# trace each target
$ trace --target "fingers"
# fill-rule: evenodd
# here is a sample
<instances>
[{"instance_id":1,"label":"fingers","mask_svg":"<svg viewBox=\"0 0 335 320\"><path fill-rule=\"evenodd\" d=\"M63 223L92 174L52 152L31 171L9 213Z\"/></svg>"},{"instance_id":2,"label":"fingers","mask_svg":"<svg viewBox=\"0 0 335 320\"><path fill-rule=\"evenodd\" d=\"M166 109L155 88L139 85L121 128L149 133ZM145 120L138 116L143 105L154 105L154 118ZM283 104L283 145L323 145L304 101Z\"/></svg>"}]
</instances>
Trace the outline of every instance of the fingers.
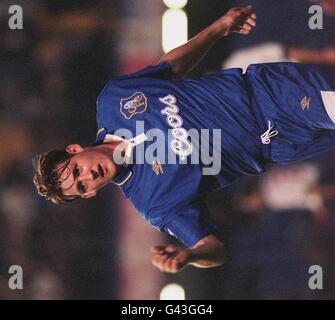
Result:
<instances>
[{"instance_id":1,"label":"fingers","mask_svg":"<svg viewBox=\"0 0 335 320\"><path fill-rule=\"evenodd\" d=\"M150 249L151 252L157 254L165 253L164 252L165 246L152 246Z\"/></svg>"},{"instance_id":2,"label":"fingers","mask_svg":"<svg viewBox=\"0 0 335 320\"><path fill-rule=\"evenodd\" d=\"M254 14L249 14L243 17L242 20L243 22L248 24L252 26L253 27L257 26L256 25L256 14L252 13Z\"/></svg>"},{"instance_id":3,"label":"fingers","mask_svg":"<svg viewBox=\"0 0 335 320\"><path fill-rule=\"evenodd\" d=\"M165 247L165 252L172 253L178 250L179 248L173 245L170 244Z\"/></svg>"},{"instance_id":4,"label":"fingers","mask_svg":"<svg viewBox=\"0 0 335 320\"><path fill-rule=\"evenodd\" d=\"M246 23L241 26L237 26L233 32L243 34L249 34L252 29L252 28L248 23L247 25Z\"/></svg>"},{"instance_id":5,"label":"fingers","mask_svg":"<svg viewBox=\"0 0 335 320\"><path fill-rule=\"evenodd\" d=\"M178 272L183 268L184 268L187 262L188 251L183 249L183 248L172 245L165 246L155 246L151 247L151 251L155 254L152 259L152 264L161 271L164 272L174 273Z\"/></svg>"},{"instance_id":6,"label":"fingers","mask_svg":"<svg viewBox=\"0 0 335 320\"><path fill-rule=\"evenodd\" d=\"M250 33L250 30L245 29L241 28L238 29L233 32L246 35Z\"/></svg>"},{"instance_id":7,"label":"fingers","mask_svg":"<svg viewBox=\"0 0 335 320\"><path fill-rule=\"evenodd\" d=\"M152 258L152 262L155 267L156 267L161 271L165 271L166 265L167 267L166 261L169 259L171 259L171 256L167 254L162 254L164 255L157 255Z\"/></svg>"},{"instance_id":8,"label":"fingers","mask_svg":"<svg viewBox=\"0 0 335 320\"><path fill-rule=\"evenodd\" d=\"M152 246L150 249L151 252L156 254L171 253L172 253L179 249L176 246L172 245L169 245L165 246Z\"/></svg>"},{"instance_id":9,"label":"fingers","mask_svg":"<svg viewBox=\"0 0 335 320\"><path fill-rule=\"evenodd\" d=\"M245 7L236 7L229 10L219 21L224 27L223 37L228 36L233 32L242 34L246 34L250 33L252 29L256 26L256 20L257 16L252 10L252 6L250 5Z\"/></svg>"},{"instance_id":10,"label":"fingers","mask_svg":"<svg viewBox=\"0 0 335 320\"><path fill-rule=\"evenodd\" d=\"M169 261L167 264L167 261L172 259L171 255L167 254L163 254L159 255L155 255L152 259L152 264L161 271L164 272L165 272L169 264Z\"/></svg>"},{"instance_id":11,"label":"fingers","mask_svg":"<svg viewBox=\"0 0 335 320\"><path fill-rule=\"evenodd\" d=\"M162 272L172 273L176 273L178 272L183 268L185 264L181 261L179 261L178 257L174 256L164 255L160 255L162 256L157 256L153 257L152 261L153 265L157 268Z\"/></svg>"},{"instance_id":12,"label":"fingers","mask_svg":"<svg viewBox=\"0 0 335 320\"><path fill-rule=\"evenodd\" d=\"M153 258L152 259L152 264L160 270L160 271L165 272L173 272L172 268L174 267L173 259L178 252L179 247L178 249L176 246L172 245L169 245L165 246L155 246L151 247L151 252L155 254Z\"/></svg>"},{"instance_id":13,"label":"fingers","mask_svg":"<svg viewBox=\"0 0 335 320\"><path fill-rule=\"evenodd\" d=\"M176 257L172 257L165 262L165 266L164 271L167 272L172 273L176 273L180 271L181 269L182 263Z\"/></svg>"},{"instance_id":14,"label":"fingers","mask_svg":"<svg viewBox=\"0 0 335 320\"><path fill-rule=\"evenodd\" d=\"M244 23L241 28L241 29L245 29L249 31L253 30L252 29L252 26L250 24L246 23Z\"/></svg>"},{"instance_id":15,"label":"fingers","mask_svg":"<svg viewBox=\"0 0 335 320\"><path fill-rule=\"evenodd\" d=\"M247 23L250 25L254 27L256 26L256 22L255 19L254 19L250 17L246 20L246 24Z\"/></svg>"},{"instance_id":16,"label":"fingers","mask_svg":"<svg viewBox=\"0 0 335 320\"><path fill-rule=\"evenodd\" d=\"M234 31L235 32L242 34L249 34L252 29L256 26L256 14L252 13L250 13L242 19L239 24Z\"/></svg>"}]
</instances>

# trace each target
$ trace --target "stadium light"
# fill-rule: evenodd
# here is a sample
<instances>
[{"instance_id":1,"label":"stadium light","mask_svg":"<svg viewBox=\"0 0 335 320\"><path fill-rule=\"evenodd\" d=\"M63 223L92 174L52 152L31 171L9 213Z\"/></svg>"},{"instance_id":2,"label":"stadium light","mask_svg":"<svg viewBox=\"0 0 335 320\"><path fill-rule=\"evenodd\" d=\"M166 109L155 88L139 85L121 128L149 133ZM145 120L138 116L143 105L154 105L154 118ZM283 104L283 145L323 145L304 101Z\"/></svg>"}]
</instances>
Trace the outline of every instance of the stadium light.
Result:
<instances>
[{"instance_id":1,"label":"stadium light","mask_svg":"<svg viewBox=\"0 0 335 320\"><path fill-rule=\"evenodd\" d=\"M180 9L168 9L164 14L162 20L162 46L165 53L187 42L188 38L188 20L187 15L184 10Z\"/></svg>"},{"instance_id":2,"label":"stadium light","mask_svg":"<svg viewBox=\"0 0 335 320\"><path fill-rule=\"evenodd\" d=\"M163 0L164 3L168 8L173 9L180 9L184 8L187 4L188 0Z\"/></svg>"},{"instance_id":3,"label":"stadium light","mask_svg":"<svg viewBox=\"0 0 335 320\"><path fill-rule=\"evenodd\" d=\"M185 291L182 286L173 283L165 286L161 291L160 296L160 300L185 300Z\"/></svg>"}]
</instances>

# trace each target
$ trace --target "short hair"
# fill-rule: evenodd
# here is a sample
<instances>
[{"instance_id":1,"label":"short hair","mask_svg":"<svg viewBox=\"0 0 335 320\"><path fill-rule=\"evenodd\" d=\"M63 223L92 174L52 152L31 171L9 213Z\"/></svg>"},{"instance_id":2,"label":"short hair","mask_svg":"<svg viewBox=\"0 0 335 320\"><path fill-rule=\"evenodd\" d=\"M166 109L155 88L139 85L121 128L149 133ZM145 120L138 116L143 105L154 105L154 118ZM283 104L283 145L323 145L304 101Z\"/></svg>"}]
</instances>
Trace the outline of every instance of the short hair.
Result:
<instances>
[{"instance_id":1,"label":"short hair","mask_svg":"<svg viewBox=\"0 0 335 320\"><path fill-rule=\"evenodd\" d=\"M38 194L44 197L48 200L56 204L61 204L72 201L80 197L78 196L72 196L64 195L63 191L61 187L61 182L62 182L60 178L65 169L67 168L71 158L73 155L68 153L64 150L54 150L49 152L42 154L37 155L33 160L33 165L35 170L35 174L33 178L33 181L38 192Z\"/></svg>"}]
</instances>

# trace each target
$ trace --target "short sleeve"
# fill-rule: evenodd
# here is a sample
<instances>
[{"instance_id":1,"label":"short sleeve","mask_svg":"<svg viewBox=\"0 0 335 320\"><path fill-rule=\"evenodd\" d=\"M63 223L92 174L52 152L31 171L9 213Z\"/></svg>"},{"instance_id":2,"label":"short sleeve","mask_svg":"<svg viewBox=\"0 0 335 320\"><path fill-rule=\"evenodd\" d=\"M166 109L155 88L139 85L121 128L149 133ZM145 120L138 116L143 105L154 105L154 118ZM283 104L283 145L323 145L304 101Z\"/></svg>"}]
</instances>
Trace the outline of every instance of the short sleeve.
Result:
<instances>
[{"instance_id":1,"label":"short sleeve","mask_svg":"<svg viewBox=\"0 0 335 320\"><path fill-rule=\"evenodd\" d=\"M144 77L153 78L157 78L165 80L171 80L173 75L172 68L170 63L166 61L163 61L156 65L151 65L137 72L122 76L117 78L118 79L120 80L125 79L132 79Z\"/></svg>"},{"instance_id":2,"label":"short sleeve","mask_svg":"<svg viewBox=\"0 0 335 320\"><path fill-rule=\"evenodd\" d=\"M182 208L175 214L171 216L164 226L163 230L174 236L184 243L186 246L191 247L197 243L200 240L210 234L216 233L220 229L219 225L210 218L209 212L205 203L194 205L190 205L186 207Z\"/></svg>"}]
</instances>

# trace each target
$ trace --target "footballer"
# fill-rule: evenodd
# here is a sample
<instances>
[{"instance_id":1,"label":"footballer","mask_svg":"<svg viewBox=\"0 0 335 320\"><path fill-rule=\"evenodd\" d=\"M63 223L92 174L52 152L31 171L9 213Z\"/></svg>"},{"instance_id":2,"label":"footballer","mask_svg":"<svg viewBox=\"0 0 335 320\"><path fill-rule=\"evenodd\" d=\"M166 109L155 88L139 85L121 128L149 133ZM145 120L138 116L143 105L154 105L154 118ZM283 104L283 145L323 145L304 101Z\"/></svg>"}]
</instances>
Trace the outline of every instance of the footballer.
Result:
<instances>
[{"instance_id":1,"label":"footballer","mask_svg":"<svg viewBox=\"0 0 335 320\"><path fill-rule=\"evenodd\" d=\"M313 66L294 63L251 64L244 74L241 69L231 69L194 79L183 79L184 75L200 61L215 42L235 32L246 35L256 26L256 15L249 6L242 8L233 8L185 44L163 55L157 64L135 73L115 78L107 83L97 100L97 120L98 130L96 140L92 146L84 147L78 144L70 144L63 150L56 150L37 156L34 160L35 171L34 182L39 194L57 204L68 202L80 198L87 199L96 195L99 189L111 183L119 186L126 197L149 223L159 230L170 233L186 245L152 246L154 266L165 272L178 272L188 265L205 268L221 265L224 261L224 245L218 235L219 225L210 218L205 199L212 190L225 187L241 175L261 175L269 164L284 164L306 159L335 146L335 78ZM211 173L208 162L201 157L200 161L190 161L194 152L200 150L215 158L219 165ZM188 132L199 133L200 138L207 129L207 139L201 140L197 145ZM140 155L156 148L153 159L142 161ZM153 135L157 130L169 141L162 147L157 142L159 134ZM166 158L166 154L175 155L177 162Z\"/></svg>"}]
</instances>

